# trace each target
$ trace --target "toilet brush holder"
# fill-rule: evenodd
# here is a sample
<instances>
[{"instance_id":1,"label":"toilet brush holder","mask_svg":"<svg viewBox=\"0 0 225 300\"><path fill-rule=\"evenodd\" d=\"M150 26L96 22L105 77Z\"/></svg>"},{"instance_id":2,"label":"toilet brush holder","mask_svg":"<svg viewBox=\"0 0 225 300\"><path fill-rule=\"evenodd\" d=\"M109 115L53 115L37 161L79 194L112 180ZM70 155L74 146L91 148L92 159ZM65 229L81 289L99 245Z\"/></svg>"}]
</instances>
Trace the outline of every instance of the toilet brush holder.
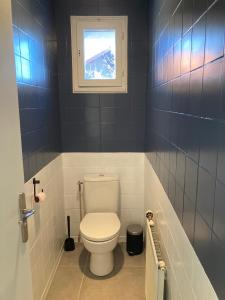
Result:
<instances>
[{"instance_id":1,"label":"toilet brush holder","mask_svg":"<svg viewBox=\"0 0 225 300\"><path fill-rule=\"evenodd\" d=\"M68 235L68 239L67 237L64 243L64 250L67 251L73 251L75 248L75 244L74 239L70 237L70 216L67 216L67 221Z\"/></svg>"}]
</instances>

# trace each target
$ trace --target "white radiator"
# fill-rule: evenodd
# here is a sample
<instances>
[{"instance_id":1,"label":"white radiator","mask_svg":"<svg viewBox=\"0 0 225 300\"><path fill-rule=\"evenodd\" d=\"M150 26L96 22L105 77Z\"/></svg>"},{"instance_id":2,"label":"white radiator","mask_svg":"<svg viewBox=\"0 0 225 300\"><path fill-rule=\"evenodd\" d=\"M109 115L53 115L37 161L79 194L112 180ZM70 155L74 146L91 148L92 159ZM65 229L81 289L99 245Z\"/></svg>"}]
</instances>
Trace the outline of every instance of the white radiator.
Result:
<instances>
[{"instance_id":1,"label":"white radiator","mask_svg":"<svg viewBox=\"0 0 225 300\"><path fill-rule=\"evenodd\" d=\"M164 300L164 288L166 269L165 264L162 258L161 254L160 243L154 222L152 221L153 216L152 212L147 212L146 215L147 219L146 230L146 260L145 283L145 292L146 300Z\"/></svg>"}]
</instances>

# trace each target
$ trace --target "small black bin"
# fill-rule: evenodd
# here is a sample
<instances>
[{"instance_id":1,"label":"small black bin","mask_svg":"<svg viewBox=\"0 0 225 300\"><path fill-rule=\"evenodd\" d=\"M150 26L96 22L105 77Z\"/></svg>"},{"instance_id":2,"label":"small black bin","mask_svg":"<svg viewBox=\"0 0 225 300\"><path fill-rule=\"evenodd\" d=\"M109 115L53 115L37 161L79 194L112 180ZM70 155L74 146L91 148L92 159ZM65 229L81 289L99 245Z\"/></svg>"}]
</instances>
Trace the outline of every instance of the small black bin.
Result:
<instances>
[{"instance_id":1,"label":"small black bin","mask_svg":"<svg viewBox=\"0 0 225 300\"><path fill-rule=\"evenodd\" d=\"M137 255L142 253L143 249L143 229L141 225L137 224L132 224L127 226L127 251L129 255Z\"/></svg>"}]
</instances>

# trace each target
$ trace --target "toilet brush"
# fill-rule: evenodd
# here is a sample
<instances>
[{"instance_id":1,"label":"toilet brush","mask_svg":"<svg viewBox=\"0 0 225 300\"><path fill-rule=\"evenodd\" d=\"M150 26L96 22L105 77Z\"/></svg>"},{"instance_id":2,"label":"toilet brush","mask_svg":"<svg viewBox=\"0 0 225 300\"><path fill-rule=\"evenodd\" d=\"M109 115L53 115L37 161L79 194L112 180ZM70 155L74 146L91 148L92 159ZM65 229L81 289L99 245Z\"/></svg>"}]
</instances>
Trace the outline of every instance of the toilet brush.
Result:
<instances>
[{"instance_id":1,"label":"toilet brush","mask_svg":"<svg viewBox=\"0 0 225 300\"><path fill-rule=\"evenodd\" d=\"M68 234L68 238L66 238L64 245L64 250L67 251L72 251L76 248L75 247L74 239L70 237L70 216L67 216L67 222Z\"/></svg>"}]
</instances>

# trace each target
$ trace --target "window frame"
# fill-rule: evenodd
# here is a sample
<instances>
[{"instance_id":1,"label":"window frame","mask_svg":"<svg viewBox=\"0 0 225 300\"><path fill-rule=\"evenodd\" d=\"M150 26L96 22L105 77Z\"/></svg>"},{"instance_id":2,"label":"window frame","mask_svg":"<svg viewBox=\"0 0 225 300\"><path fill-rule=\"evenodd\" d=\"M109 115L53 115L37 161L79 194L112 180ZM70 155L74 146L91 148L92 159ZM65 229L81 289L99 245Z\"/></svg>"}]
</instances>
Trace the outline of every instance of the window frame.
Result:
<instances>
[{"instance_id":1,"label":"window frame","mask_svg":"<svg viewBox=\"0 0 225 300\"><path fill-rule=\"evenodd\" d=\"M128 16L71 16L71 34L72 56L72 87L73 93L127 93L127 30ZM84 77L84 54L83 31L86 29L115 29L116 33L116 79L85 80Z\"/></svg>"}]
</instances>

